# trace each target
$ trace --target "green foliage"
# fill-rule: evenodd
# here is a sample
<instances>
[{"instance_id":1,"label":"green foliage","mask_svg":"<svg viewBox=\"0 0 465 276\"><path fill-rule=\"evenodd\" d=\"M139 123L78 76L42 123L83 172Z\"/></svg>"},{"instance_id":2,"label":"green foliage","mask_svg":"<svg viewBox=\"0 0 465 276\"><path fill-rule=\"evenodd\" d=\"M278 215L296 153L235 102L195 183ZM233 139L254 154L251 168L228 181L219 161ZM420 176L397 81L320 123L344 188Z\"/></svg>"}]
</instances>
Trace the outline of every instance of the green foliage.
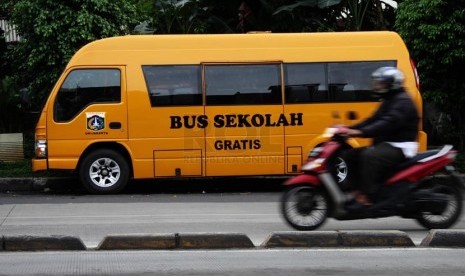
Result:
<instances>
[{"instance_id":1,"label":"green foliage","mask_svg":"<svg viewBox=\"0 0 465 276\"><path fill-rule=\"evenodd\" d=\"M465 150L465 132L463 128L465 124L465 80L462 72L465 67L465 1L423 0L405 0L399 6L397 12L396 28L406 42L412 57L416 62L422 84L425 100L434 102L441 110L448 112L452 119L451 124L447 129L445 142L452 142L461 150Z\"/></svg>"},{"instance_id":2,"label":"green foliage","mask_svg":"<svg viewBox=\"0 0 465 276\"><path fill-rule=\"evenodd\" d=\"M7 133L22 132L22 126L20 118L22 118L22 109L23 111L22 101L19 88L18 90L12 77L6 77L0 80L0 133Z\"/></svg>"},{"instance_id":3,"label":"green foliage","mask_svg":"<svg viewBox=\"0 0 465 276\"><path fill-rule=\"evenodd\" d=\"M318 0L301 0L289 5L285 5L278 8L273 14L277 14L284 11L290 12L297 8L304 7L313 7L324 8L339 4L342 0L326 0L322 1Z\"/></svg>"},{"instance_id":4,"label":"green foliage","mask_svg":"<svg viewBox=\"0 0 465 276\"><path fill-rule=\"evenodd\" d=\"M194 33L222 33L258 31L289 32L344 31L391 29L394 22L394 9L390 6L379 0L360 1L356 0L298 0L294 1L284 0L239 0L225 1L203 0L156 0L151 7L147 6L148 1L140 0L137 4L139 10L143 7L153 14L152 18L138 25L134 31L139 34Z\"/></svg>"},{"instance_id":5,"label":"green foliage","mask_svg":"<svg viewBox=\"0 0 465 276\"><path fill-rule=\"evenodd\" d=\"M140 22L142 22L151 19L153 15L154 11L154 0L130 0L130 1L134 6L136 10L136 15L138 18Z\"/></svg>"},{"instance_id":6,"label":"green foliage","mask_svg":"<svg viewBox=\"0 0 465 276\"><path fill-rule=\"evenodd\" d=\"M7 70L6 57L7 49L7 45L4 36L4 32L1 28L0 30L0 71L1 73L0 78L3 78Z\"/></svg>"},{"instance_id":7,"label":"green foliage","mask_svg":"<svg viewBox=\"0 0 465 276\"><path fill-rule=\"evenodd\" d=\"M198 17L200 10L199 5L199 1L179 0L160 0L154 1L155 11L153 25L155 33L169 34L174 33L182 34L191 33L203 33L205 27L202 22Z\"/></svg>"},{"instance_id":8,"label":"green foliage","mask_svg":"<svg viewBox=\"0 0 465 276\"><path fill-rule=\"evenodd\" d=\"M124 0L73 0L65 1L43 0L7 0L2 7L10 10L9 19L17 28L22 39L14 49L11 56L11 60L17 72L17 76L22 85L26 86L35 98L41 100L45 98L60 74L75 51L89 42L101 38L127 34L134 24L135 9L132 4Z\"/></svg>"},{"instance_id":9,"label":"green foliage","mask_svg":"<svg viewBox=\"0 0 465 276\"><path fill-rule=\"evenodd\" d=\"M9 65L7 57L11 50L11 48L7 46L4 36L4 31L0 29L0 133L5 133L20 132L22 126L18 119L21 114L21 101L19 91L15 85L14 79L10 76L11 72L11 68Z\"/></svg>"},{"instance_id":10,"label":"green foliage","mask_svg":"<svg viewBox=\"0 0 465 276\"><path fill-rule=\"evenodd\" d=\"M291 15L291 21L287 20L287 24L284 29L295 31L351 31L374 30L383 30L392 28L394 21L394 8L384 3L384 1L376 0L361 1L357 0L334 0L326 1L304 0L298 1L268 1L271 2L292 2L280 6L272 5L275 7L274 16L274 21L278 21L277 16L283 16L283 14Z\"/></svg>"},{"instance_id":11,"label":"green foliage","mask_svg":"<svg viewBox=\"0 0 465 276\"><path fill-rule=\"evenodd\" d=\"M134 34L176 34L199 33L213 33L217 32L224 33L230 33L234 30L218 15L220 4L224 6L226 4L208 0L160 0L150 1L142 0L136 5L139 10L144 9L148 12L143 12L144 18L143 22L138 25L134 30ZM217 14L215 16L211 11L216 10ZM152 3L150 6L148 2Z\"/></svg>"}]
</instances>

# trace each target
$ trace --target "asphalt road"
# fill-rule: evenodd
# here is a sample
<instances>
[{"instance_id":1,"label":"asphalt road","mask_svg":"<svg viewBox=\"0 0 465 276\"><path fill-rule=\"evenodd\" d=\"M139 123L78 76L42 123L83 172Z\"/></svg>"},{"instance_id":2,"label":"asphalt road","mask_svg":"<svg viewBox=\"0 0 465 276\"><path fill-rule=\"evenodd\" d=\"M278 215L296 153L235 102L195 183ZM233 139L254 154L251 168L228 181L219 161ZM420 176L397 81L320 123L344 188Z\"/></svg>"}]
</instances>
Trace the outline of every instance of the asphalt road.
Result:
<instances>
[{"instance_id":1,"label":"asphalt road","mask_svg":"<svg viewBox=\"0 0 465 276\"><path fill-rule=\"evenodd\" d=\"M10 193L0 194L0 234L5 235L70 235L80 237L88 248L94 248L109 234L154 234L167 233L232 232L246 234L257 247L274 231L294 231L285 222L279 212L279 199L282 193L277 189L257 189L253 190L224 188L220 191L217 186L197 186L182 190L175 187L155 191L145 188L133 188L120 195L85 195L76 191L49 191L24 194ZM417 245L429 232L414 221L393 217L394 218L373 219L350 221L338 221L330 219L319 230L400 230L406 232ZM465 217L462 216L460 220L453 228L458 229L465 229Z\"/></svg>"},{"instance_id":2,"label":"asphalt road","mask_svg":"<svg viewBox=\"0 0 465 276\"><path fill-rule=\"evenodd\" d=\"M80 188L72 186L59 189L22 193L0 193L0 235L32 235L36 236L67 235L80 237L86 246L91 249L96 247L109 234L209 233L226 232L245 233L257 247L274 231L293 231L284 221L279 213L280 188L276 186L259 186L252 189L236 186L210 184L189 186L171 185L177 183L166 183L160 186L133 186L125 190L123 194L99 196L83 194ZM0 275L268 275L465 275L465 267L463 260L465 249L449 248L415 247L411 248L333 249L274 249L220 250L94 251L0 252ZM320 230L400 230L406 232L417 245L428 233L414 221L394 218L353 221L336 221L330 218ZM463 216L453 228L465 230L465 220Z\"/></svg>"}]
</instances>

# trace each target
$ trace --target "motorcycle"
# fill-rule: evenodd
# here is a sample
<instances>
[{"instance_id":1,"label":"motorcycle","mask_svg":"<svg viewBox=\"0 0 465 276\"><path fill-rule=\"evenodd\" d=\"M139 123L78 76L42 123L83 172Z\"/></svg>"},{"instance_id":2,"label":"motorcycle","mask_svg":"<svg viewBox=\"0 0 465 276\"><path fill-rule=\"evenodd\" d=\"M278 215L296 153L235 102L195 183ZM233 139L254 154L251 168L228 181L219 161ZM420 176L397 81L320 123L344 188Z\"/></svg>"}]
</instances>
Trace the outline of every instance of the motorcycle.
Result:
<instances>
[{"instance_id":1,"label":"motorcycle","mask_svg":"<svg viewBox=\"0 0 465 276\"><path fill-rule=\"evenodd\" d=\"M349 220L398 216L415 220L424 227L428 229L445 229L451 227L460 217L462 210L462 194L465 187L463 182L456 172L453 165L457 153L451 145L446 145L437 150L431 150L420 153L399 165L383 184L372 206L354 210L347 206L355 199L352 195L356 190L349 181L350 169L344 159L344 152L351 149L348 143L349 137L341 131L341 127L332 127L325 130L326 142L312 150L307 161L302 167L300 174L289 179L284 183L286 190L282 196L281 203L281 210L285 220L289 225L298 230L313 230L319 227L330 217L339 220Z\"/></svg>"}]
</instances>

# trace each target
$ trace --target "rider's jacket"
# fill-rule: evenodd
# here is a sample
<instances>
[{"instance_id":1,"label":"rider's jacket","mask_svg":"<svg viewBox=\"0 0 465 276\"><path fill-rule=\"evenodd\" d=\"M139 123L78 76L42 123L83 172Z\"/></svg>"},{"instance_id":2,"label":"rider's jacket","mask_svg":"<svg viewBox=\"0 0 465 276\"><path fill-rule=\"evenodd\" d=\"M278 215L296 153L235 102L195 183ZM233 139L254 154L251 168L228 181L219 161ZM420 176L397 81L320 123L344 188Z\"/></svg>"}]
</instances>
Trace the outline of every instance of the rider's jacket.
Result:
<instances>
[{"instance_id":1,"label":"rider's jacket","mask_svg":"<svg viewBox=\"0 0 465 276\"><path fill-rule=\"evenodd\" d=\"M381 142L406 142L415 141L418 133L419 119L418 113L412 100L404 89L398 89L396 90L391 90L386 93L380 106L376 112L372 116L349 128L361 130L362 134L362 137L373 138L373 143L377 144Z\"/></svg>"}]
</instances>

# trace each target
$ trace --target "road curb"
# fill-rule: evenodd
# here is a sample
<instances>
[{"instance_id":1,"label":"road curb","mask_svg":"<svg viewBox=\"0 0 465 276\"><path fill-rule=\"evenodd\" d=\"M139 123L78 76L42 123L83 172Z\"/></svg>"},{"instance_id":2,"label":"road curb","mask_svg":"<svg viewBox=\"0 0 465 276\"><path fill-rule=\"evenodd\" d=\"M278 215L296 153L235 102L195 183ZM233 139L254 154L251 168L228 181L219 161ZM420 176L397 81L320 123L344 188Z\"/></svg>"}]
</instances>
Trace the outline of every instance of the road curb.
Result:
<instances>
[{"instance_id":1,"label":"road curb","mask_svg":"<svg viewBox=\"0 0 465 276\"><path fill-rule=\"evenodd\" d=\"M247 235L240 233L180 233L176 235L176 241L177 248L182 249L240 249L253 248L255 247L253 243Z\"/></svg>"},{"instance_id":2,"label":"road curb","mask_svg":"<svg viewBox=\"0 0 465 276\"><path fill-rule=\"evenodd\" d=\"M37 236L21 235L19 236L3 236L2 249L5 251L49 251L86 250L86 247L80 238L71 236L61 236L57 235L49 236Z\"/></svg>"},{"instance_id":3,"label":"road curb","mask_svg":"<svg viewBox=\"0 0 465 276\"><path fill-rule=\"evenodd\" d=\"M161 250L184 249L236 249L253 248L255 247L249 237L244 234L238 233L176 233L174 234L160 234L148 235L144 234L122 235L110 235L106 237L97 248L97 250Z\"/></svg>"},{"instance_id":4,"label":"road curb","mask_svg":"<svg viewBox=\"0 0 465 276\"><path fill-rule=\"evenodd\" d=\"M42 179L26 178L0 178L0 192L17 191L29 191L33 190L34 183L36 180L39 184L40 183L46 182L46 179Z\"/></svg>"},{"instance_id":5,"label":"road curb","mask_svg":"<svg viewBox=\"0 0 465 276\"><path fill-rule=\"evenodd\" d=\"M106 236L96 249L99 250L149 250L172 249L176 249L176 243L175 234L155 234L151 235L143 234L132 234L130 235L112 235Z\"/></svg>"},{"instance_id":6,"label":"road curb","mask_svg":"<svg viewBox=\"0 0 465 276\"><path fill-rule=\"evenodd\" d=\"M399 231L356 231L324 231L308 232L304 233L300 232L273 232L261 246L267 248L292 247L303 247L307 248L318 247L411 247L416 246L405 232Z\"/></svg>"},{"instance_id":7,"label":"road curb","mask_svg":"<svg viewBox=\"0 0 465 276\"><path fill-rule=\"evenodd\" d=\"M36 191L40 191L52 188L57 189L63 189L64 186L63 183L67 183L76 182L77 184L77 179L73 177L27 177L23 178L0 178L0 192L21 192Z\"/></svg>"},{"instance_id":8,"label":"road curb","mask_svg":"<svg viewBox=\"0 0 465 276\"><path fill-rule=\"evenodd\" d=\"M415 246L414 242L411 239L405 232L395 230L383 231L359 231L356 230L352 231L339 231L339 236L342 247L411 247Z\"/></svg>"},{"instance_id":9,"label":"road curb","mask_svg":"<svg viewBox=\"0 0 465 276\"><path fill-rule=\"evenodd\" d=\"M247 235L240 233L186 233L164 234L142 234L108 235L100 243L97 248L88 249L79 237L54 235L50 236L36 236L24 235L12 236L8 235L0 236L0 252L11 251L42 251L91 250L171 250L182 249L186 250L205 249L252 249L285 248L353 248L380 247L416 247L411 238L404 231L390 230L385 231L381 230L367 231L355 230L351 231L326 231L304 232L293 231L271 232L261 245L255 246ZM465 230L430 230L428 236L424 238L419 247L442 247L465 248Z\"/></svg>"},{"instance_id":10,"label":"road curb","mask_svg":"<svg viewBox=\"0 0 465 276\"><path fill-rule=\"evenodd\" d=\"M338 231L326 231L304 232L299 232L289 231L287 232L272 232L262 244L261 246L267 248L292 247L298 248L305 247L337 247L339 243L338 238Z\"/></svg>"},{"instance_id":11,"label":"road curb","mask_svg":"<svg viewBox=\"0 0 465 276\"><path fill-rule=\"evenodd\" d=\"M435 247L456 247L465 248L465 230L430 230L427 236L421 242L420 246Z\"/></svg>"}]
</instances>

